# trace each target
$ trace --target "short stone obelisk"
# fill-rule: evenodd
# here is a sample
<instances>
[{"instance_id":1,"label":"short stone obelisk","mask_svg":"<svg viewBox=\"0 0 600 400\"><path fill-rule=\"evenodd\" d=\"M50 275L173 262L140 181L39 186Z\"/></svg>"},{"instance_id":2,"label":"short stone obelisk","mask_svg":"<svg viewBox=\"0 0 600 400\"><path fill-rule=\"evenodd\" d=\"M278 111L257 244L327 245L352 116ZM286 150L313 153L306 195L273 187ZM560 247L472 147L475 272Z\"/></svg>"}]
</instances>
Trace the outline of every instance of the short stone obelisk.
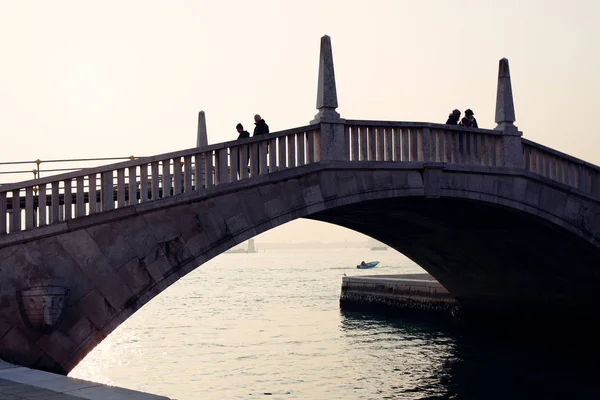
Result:
<instances>
[{"instance_id":1,"label":"short stone obelisk","mask_svg":"<svg viewBox=\"0 0 600 400\"><path fill-rule=\"evenodd\" d=\"M207 134L206 122L205 113L204 111L200 111L198 117L197 140L197 147L201 147L206 146L208 145Z\"/></svg>"},{"instance_id":2,"label":"short stone obelisk","mask_svg":"<svg viewBox=\"0 0 600 400\"><path fill-rule=\"evenodd\" d=\"M496 106L495 119L497 126L495 129L500 130L505 130L506 127L510 130L516 130L516 127L510 128L515 121L515 114L509 66L509 60L503 57L499 62L498 80Z\"/></svg>"},{"instance_id":3,"label":"short stone obelisk","mask_svg":"<svg viewBox=\"0 0 600 400\"><path fill-rule=\"evenodd\" d=\"M499 62L498 80L495 121L497 123L496 130L502 131L503 135L502 140L502 154L504 167L513 168L523 168L523 151L521 138L522 134L514 124L515 118L515 114L512 91L509 63L506 58L502 58Z\"/></svg>"},{"instance_id":4,"label":"short stone obelisk","mask_svg":"<svg viewBox=\"0 0 600 400\"><path fill-rule=\"evenodd\" d=\"M340 116L336 109L338 107L334 68L331 41L330 37L326 35L321 38L317 97L317 109L319 110L311 124L322 122L339 122Z\"/></svg>"}]
</instances>

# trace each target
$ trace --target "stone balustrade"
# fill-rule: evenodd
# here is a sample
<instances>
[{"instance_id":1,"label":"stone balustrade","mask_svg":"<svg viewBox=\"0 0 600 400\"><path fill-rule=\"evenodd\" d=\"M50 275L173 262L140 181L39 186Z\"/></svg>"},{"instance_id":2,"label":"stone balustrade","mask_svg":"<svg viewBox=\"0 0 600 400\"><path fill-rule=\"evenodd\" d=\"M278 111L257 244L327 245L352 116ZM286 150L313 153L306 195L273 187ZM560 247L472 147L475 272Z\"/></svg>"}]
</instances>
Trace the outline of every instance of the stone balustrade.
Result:
<instances>
[{"instance_id":1,"label":"stone balustrade","mask_svg":"<svg viewBox=\"0 0 600 400\"><path fill-rule=\"evenodd\" d=\"M600 195L600 168L584 161L528 140L522 139L524 169L549 179L578 189L586 193L594 195Z\"/></svg>"},{"instance_id":2,"label":"stone balustrade","mask_svg":"<svg viewBox=\"0 0 600 400\"><path fill-rule=\"evenodd\" d=\"M263 137L228 142L170 153L53 176L0 186L0 233L12 233L44 226L100 212L160 199L179 194L202 190L224 183L234 182L285 169L301 166L319 161L319 133L318 124L279 132Z\"/></svg>"},{"instance_id":3,"label":"stone balustrade","mask_svg":"<svg viewBox=\"0 0 600 400\"><path fill-rule=\"evenodd\" d=\"M0 186L0 233L12 233L44 226L100 212L160 199L180 194L204 190L226 183L231 183L291 168L328 160L327 154L339 154L335 151L321 152L322 147L334 145L344 146L343 159L348 162L433 162L446 164L503 168L505 159L503 142L505 138L503 131L424 123L355 120L340 120L338 124L327 123L328 126L342 126L343 130L322 130L320 123L270 134L266 136L233 141L170 153L34 180ZM524 170L595 195L600 194L600 168L530 141L521 138ZM343 132L343 140L337 140L336 134Z\"/></svg>"},{"instance_id":4,"label":"stone balustrade","mask_svg":"<svg viewBox=\"0 0 600 400\"><path fill-rule=\"evenodd\" d=\"M490 166L495 167L503 166L502 132L494 130L472 129L441 124L421 123L347 120L345 127L345 152L347 161L390 161L433 162Z\"/></svg>"}]
</instances>

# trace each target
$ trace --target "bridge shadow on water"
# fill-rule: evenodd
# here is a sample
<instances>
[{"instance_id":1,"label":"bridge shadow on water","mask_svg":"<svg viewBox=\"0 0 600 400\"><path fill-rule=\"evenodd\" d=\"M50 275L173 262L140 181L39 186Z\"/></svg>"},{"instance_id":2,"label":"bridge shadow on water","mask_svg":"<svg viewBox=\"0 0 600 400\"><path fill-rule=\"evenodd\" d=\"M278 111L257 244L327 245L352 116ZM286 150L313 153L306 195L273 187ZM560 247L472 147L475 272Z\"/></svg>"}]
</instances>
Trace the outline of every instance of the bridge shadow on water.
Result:
<instances>
[{"instance_id":1,"label":"bridge shadow on water","mask_svg":"<svg viewBox=\"0 0 600 400\"><path fill-rule=\"evenodd\" d=\"M600 397L600 355L599 346L592 335L578 335L576 331L593 332L592 326L572 326L542 335L535 329L520 330L512 326L505 329L497 326L464 325L451 321L428 321L421 319L380 315L355 311L341 311L341 330L350 347L349 355L350 361L360 363L356 368L381 369L378 385L381 398L394 399L588 399ZM367 356L361 352L371 352Z\"/></svg>"}]
</instances>

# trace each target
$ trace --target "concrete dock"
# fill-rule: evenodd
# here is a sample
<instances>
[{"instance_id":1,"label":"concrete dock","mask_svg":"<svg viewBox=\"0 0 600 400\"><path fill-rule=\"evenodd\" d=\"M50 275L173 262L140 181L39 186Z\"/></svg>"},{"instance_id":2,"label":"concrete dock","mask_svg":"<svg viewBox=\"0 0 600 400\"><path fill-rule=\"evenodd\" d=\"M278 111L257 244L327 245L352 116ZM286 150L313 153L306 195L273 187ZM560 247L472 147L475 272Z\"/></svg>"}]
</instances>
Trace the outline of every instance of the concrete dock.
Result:
<instances>
[{"instance_id":1,"label":"concrete dock","mask_svg":"<svg viewBox=\"0 0 600 400\"><path fill-rule=\"evenodd\" d=\"M96 400L171 400L167 397L160 396L122 388L105 385L97 383L22 367L0 360L0 400L79 400L83 399Z\"/></svg>"},{"instance_id":2,"label":"concrete dock","mask_svg":"<svg viewBox=\"0 0 600 400\"><path fill-rule=\"evenodd\" d=\"M381 312L399 315L433 315L447 317L453 317L458 310L458 304L455 298L438 282L430 274L405 274L399 275L344 276L342 280L342 287L340 301L341 309Z\"/></svg>"}]
</instances>

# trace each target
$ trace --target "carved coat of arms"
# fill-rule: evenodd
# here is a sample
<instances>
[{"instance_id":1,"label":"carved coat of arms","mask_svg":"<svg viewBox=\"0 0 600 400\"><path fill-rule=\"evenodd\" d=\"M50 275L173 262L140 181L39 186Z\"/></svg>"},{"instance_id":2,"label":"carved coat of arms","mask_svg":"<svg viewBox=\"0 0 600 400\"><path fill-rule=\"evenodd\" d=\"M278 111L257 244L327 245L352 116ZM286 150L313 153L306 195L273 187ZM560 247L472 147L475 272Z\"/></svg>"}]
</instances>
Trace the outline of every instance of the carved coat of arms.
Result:
<instances>
[{"instance_id":1,"label":"carved coat of arms","mask_svg":"<svg viewBox=\"0 0 600 400\"><path fill-rule=\"evenodd\" d=\"M64 309L66 305L66 300L69 290L56 284L61 281L54 279L52 280L33 280L29 288L20 291L20 307L22 316L25 322L30 328L43 333L51 332L60 320Z\"/></svg>"}]
</instances>

